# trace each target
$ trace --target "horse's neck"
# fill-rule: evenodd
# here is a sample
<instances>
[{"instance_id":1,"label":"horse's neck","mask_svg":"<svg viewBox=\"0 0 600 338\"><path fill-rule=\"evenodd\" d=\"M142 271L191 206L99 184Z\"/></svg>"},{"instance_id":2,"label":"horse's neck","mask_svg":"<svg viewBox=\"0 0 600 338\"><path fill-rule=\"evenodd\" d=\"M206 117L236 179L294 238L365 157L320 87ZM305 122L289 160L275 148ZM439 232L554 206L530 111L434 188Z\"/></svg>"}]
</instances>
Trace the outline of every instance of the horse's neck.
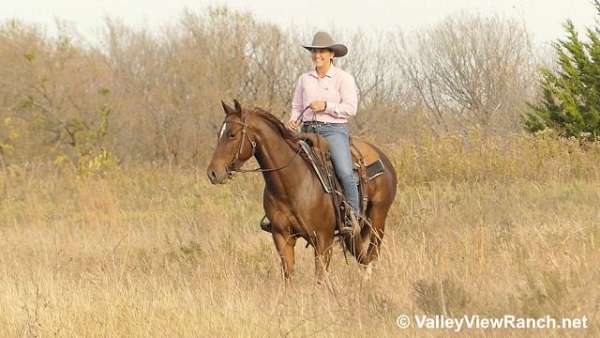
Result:
<instances>
[{"instance_id":1,"label":"horse's neck","mask_svg":"<svg viewBox=\"0 0 600 338\"><path fill-rule=\"evenodd\" d=\"M288 144L284 138L270 127L266 125L261 130L260 134L257 138L257 150L255 156L261 168L265 169L282 168L278 170L262 172L268 189L279 194L287 194L295 192L299 190L305 180L307 172L307 168L300 154Z\"/></svg>"}]
</instances>

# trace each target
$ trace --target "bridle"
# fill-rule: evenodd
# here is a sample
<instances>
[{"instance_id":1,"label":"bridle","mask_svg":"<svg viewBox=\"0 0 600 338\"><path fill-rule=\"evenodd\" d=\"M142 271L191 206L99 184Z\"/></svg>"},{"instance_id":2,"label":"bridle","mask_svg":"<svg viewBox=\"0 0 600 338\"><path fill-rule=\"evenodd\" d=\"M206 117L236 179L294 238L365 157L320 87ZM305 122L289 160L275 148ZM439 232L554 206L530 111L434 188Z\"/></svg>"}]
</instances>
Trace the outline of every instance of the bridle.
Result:
<instances>
[{"instance_id":1,"label":"bridle","mask_svg":"<svg viewBox=\"0 0 600 338\"><path fill-rule=\"evenodd\" d=\"M237 121L233 120L227 121L227 117L223 122L220 130L224 131L227 123L236 123L242 125L242 136L240 141L239 146L232 160L228 163L226 167L226 171L229 172L238 171L238 169L234 169L235 167L235 163L239 160L244 144L245 139L247 138L252 148L252 152L251 157L255 155L256 149L256 141L252 140L247 132L248 125L245 123L245 119L242 121Z\"/></svg>"},{"instance_id":2,"label":"bridle","mask_svg":"<svg viewBox=\"0 0 600 338\"><path fill-rule=\"evenodd\" d=\"M226 117L221 126L220 130L224 132L225 125L228 123L234 123L238 124L242 126L242 134L239 146L235 154L233 159L227 164L226 169L227 174L230 175L234 172L246 173L249 172L271 172L281 170L287 168L299 154L302 148L303 147L298 147L295 153L285 165L275 168L264 168L245 169L235 168L235 163L239 160L244 144L245 139L247 139L252 148L251 157L255 156L257 143L251 139L248 130L248 125L245 118L241 121L232 120L228 121Z\"/></svg>"}]
</instances>

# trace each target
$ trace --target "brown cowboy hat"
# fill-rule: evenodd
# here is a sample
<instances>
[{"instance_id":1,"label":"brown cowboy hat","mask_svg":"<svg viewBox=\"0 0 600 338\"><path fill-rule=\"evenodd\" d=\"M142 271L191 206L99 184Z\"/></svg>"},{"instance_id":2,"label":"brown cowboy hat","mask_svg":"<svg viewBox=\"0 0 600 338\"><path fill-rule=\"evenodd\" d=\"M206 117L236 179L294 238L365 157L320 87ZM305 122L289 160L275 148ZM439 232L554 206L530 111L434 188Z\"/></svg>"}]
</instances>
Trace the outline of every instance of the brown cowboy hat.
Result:
<instances>
[{"instance_id":1,"label":"brown cowboy hat","mask_svg":"<svg viewBox=\"0 0 600 338\"><path fill-rule=\"evenodd\" d=\"M348 51L348 49L345 45L337 43L336 44L334 40L328 33L320 31L315 34L313 38L312 44L308 45L303 45L303 47L310 51L317 48L324 48L329 49L333 52L335 57L342 57L346 55Z\"/></svg>"}]
</instances>

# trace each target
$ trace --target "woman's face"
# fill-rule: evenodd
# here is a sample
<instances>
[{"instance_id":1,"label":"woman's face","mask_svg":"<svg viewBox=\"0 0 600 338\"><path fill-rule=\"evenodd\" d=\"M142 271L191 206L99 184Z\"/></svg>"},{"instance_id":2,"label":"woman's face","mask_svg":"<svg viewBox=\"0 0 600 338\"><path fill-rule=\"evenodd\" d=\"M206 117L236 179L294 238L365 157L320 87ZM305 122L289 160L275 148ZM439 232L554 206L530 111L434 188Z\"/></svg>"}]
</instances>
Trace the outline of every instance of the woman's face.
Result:
<instances>
[{"instance_id":1,"label":"woman's face","mask_svg":"<svg viewBox=\"0 0 600 338\"><path fill-rule=\"evenodd\" d=\"M312 48L311 53L312 59L315 64L316 67L321 67L330 64L334 56L334 54L331 50L323 48Z\"/></svg>"}]
</instances>

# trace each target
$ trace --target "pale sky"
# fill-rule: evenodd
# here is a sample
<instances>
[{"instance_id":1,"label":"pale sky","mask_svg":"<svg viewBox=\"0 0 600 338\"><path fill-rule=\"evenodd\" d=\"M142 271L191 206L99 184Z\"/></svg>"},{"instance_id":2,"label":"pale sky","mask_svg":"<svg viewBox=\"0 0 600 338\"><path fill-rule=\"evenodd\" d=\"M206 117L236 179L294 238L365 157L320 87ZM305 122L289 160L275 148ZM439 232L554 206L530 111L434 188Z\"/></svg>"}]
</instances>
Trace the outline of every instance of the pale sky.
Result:
<instances>
[{"instance_id":1,"label":"pale sky","mask_svg":"<svg viewBox=\"0 0 600 338\"><path fill-rule=\"evenodd\" d=\"M54 27L55 17L75 25L80 33L87 37L93 37L100 28L105 16L116 17L131 25L158 28L166 24L175 22L185 8L198 12L210 5L226 5L233 9L249 10L259 19L279 24L284 28L311 30L335 28L352 30L358 28L368 31L380 31L400 29L408 33L436 23L445 17L463 11L492 15L497 14L514 18L523 23L533 35L534 41L540 44L565 36L562 24L568 19L572 19L580 30L595 23L596 15L591 0L395 0L308 0L304 1L262 0L125 0L5 0L0 3L0 23L9 18L18 18L30 23L42 24L52 32Z\"/></svg>"}]
</instances>

